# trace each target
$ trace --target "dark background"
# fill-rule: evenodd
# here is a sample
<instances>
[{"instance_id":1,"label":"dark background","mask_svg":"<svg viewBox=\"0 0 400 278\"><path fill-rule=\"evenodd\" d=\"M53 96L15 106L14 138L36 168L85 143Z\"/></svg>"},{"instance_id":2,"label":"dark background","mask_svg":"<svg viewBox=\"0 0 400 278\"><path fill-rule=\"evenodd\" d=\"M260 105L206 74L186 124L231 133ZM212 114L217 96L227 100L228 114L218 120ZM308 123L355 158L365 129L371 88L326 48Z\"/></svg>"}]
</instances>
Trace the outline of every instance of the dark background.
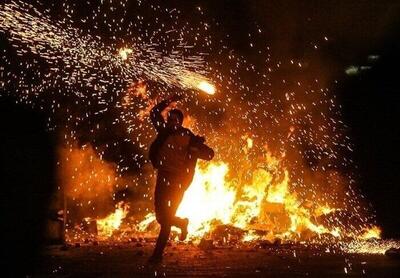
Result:
<instances>
[{"instance_id":1,"label":"dark background","mask_svg":"<svg viewBox=\"0 0 400 278\"><path fill-rule=\"evenodd\" d=\"M2 242L0 250L3 277L25 277L26 273L32 273L32 269L37 263L37 253L45 243L45 228L49 213L50 198L56 189L55 169L56 165L56 144L53 134L46 132L46 115L33 110L29 107L22 105L17 105L12 98L0 97L0 182L1 186L0 201L1 228L0 235Z\"/></svg>"},{"instance_id":2,"label":"dark background","mask_svg":"<svg viewBox=\"0 0 400 278\"><path fill-rule=\"evenodd\" d=\"M382 58L371 70L361 76L345 80L341 86L340 95L343 101L344 116L351 129L351 135L355 145L354 155L356 163L359 167L359 185L376 211L378 223L383 227L385 237L400 237L400 204L399 200L400 194L399 180L400 153L399 148L400 140L399 127L400 111L399 68L400 57L399 53L400 45L399 34L394 32L382 44L378 50Z\"/></svg>"}]
</instances>

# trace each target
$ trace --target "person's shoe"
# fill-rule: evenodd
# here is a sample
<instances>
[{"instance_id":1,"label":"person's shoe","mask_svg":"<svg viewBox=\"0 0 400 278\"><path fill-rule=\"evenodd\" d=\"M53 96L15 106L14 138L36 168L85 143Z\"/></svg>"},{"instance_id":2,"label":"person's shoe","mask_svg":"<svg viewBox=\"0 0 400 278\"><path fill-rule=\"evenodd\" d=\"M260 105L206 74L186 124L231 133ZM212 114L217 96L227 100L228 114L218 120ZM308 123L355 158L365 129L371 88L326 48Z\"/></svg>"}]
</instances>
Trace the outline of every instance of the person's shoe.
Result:
<instances>
[{"instance_id":1,"label":"person's shoe","mask_svg":"<svg viewBox=\"0 0 400 278\"><path fill-rule=\"evenodd\" d=\"M181 241L184 241L186 239L188 232L188 225L189 221L188 218L185 218L184 220L184 224L182 228L181 226L181 233L179 237L180 242Z\"/></svg>"},{"instance_id":2,"label":"person's shoe","mask_svg":"<svg viewBox=\"0 0 400 278\"><path fill-rule=\"evenodd\" d=\"M151 265L159 264L161 263L163 258L162 255L154 255L154 254L148 259L147 263Z\"/></svg>"}]
</instances>

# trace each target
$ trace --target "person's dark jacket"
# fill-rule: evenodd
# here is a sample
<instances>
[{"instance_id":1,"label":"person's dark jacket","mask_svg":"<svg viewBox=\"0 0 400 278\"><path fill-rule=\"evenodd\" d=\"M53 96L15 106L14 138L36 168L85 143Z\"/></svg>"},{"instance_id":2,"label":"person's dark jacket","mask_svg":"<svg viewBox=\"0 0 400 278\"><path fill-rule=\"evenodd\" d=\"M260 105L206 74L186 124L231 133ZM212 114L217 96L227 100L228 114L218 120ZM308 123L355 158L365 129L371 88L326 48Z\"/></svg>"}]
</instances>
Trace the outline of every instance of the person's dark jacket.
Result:
<instances>
[{"instance_id":1,"label":"person's dark jacket","mask_svg":"<svg viewBox=\"0 0 400 278\"><path fill-rule=\"evenodd\" d=\"M211 160L213 158L214 154L213 150L204 144L204 138L193 134L189 129L183 127L169 128L160 113L168 106L169 102L165 100L154 106L151 111L150 116L152 123L157 131L157 136L150 147L149 154L149 158L155 168L170 172L181 172L185 170L188 172L193 172L197 159Z\"/></svg>"}]
</instances>

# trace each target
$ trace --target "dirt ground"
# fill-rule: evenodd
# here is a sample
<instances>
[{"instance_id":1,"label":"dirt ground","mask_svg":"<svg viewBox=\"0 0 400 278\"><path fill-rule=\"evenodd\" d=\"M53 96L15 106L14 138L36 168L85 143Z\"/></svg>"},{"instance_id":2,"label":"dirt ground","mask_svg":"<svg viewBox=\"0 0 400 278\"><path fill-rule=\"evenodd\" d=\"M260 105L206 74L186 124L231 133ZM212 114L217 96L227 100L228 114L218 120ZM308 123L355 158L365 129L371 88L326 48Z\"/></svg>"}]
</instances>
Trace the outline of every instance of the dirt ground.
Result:
<instances>
[{"instance_id":1,"label":"dirt ground","mask_svg":"<svg viewBox=\"0 0 400 278\"><path fill-rule=\"evenodd\" d=\"M64 246L48 246L40 258L37 271L33 277L295 277L299 276L318 277L350 276L355 277L363 276L370 277L400 277L400 259L395 259L382 255L336 254L323 248L318 248L299 246L248 246L200 248L192 244L173 243L167 247L165 257L161 265L149 265L145 263L153 250L154 242L128 242L126 243L102 244L92 243Z\"/></svg>"}]
</instances>

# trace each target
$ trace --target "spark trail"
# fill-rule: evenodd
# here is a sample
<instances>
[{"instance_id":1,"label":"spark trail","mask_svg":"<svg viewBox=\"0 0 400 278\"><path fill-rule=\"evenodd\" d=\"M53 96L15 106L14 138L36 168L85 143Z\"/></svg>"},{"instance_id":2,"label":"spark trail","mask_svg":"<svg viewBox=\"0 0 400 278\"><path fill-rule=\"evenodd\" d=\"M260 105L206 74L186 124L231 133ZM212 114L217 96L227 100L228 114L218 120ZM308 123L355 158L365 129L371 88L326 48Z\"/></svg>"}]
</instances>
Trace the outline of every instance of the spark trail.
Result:
<instances>
[{"instance_id":1,"label":"spark trail","mask_svg":"<svg viewBox=\"0 0 400 278\"><path fill-rule=\"evenodd\" d=\"M67 87L83 84L101 94L107 93L106 86L111 85L116 87L116 83L129 84L138 79L150 80L162 83L169 87L177 86L183 88L198 89L201 82L209 84L209 80L203 75L207 74L203 57L199 55L186 57L180 49L186 48L185 44L177 45L173 53L166 55L155 49L160 45L153 43L148 44L137 42L124 48L118 49L113 45L106 45L100 36L91 36L76 28L71 27L72 23L54 21L46 14L41 12L31 5L15 2L4 4L0 11L1 32L8 34L9 39L17 49L17 54L22 56L31 53L39 56L46 61L50 68L50 73L44 81L48 86L60 79Z\"/></svg>"}]
</instances>

